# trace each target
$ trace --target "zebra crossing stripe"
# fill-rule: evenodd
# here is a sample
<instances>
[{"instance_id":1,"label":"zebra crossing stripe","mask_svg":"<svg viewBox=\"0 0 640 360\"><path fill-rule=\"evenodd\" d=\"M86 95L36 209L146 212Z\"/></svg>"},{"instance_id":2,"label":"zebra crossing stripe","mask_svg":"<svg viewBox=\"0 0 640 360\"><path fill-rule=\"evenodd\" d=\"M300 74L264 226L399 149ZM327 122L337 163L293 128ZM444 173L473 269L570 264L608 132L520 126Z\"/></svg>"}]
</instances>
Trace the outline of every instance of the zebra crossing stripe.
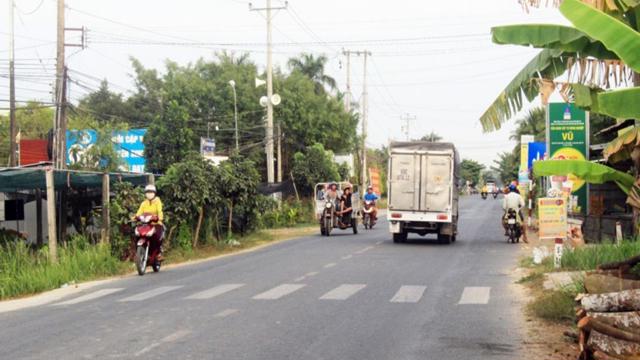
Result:
<instances>
[{"instance_id":1,"label":"zebra crossing stripe","mask_svg":"<svg viewBox=\"0 0 640 360\"><path fill-rule=\"evenodd\" d=\"M490 299L490 295L491 287L465 287L459 302L460 305L477 304L488 304Z\"/></svg>"},{"instance_id":2,"label":"zebra crossing stripe","mask_svg":"<svg viewBox=\"0 0 640 360\"><path fill-rule=\"evenodd\" d=\"M260 300L275 300L279 299L296 291L306 286L305 284L283 284L264 292L259 294L253 297L253 299Z\"/></svg>"},{"instance_id":3,"label":"zebra crossing stripe","mask_svg":"<svg viewBox=\"0 0 640 360\"><path fill-rule=\"evenodd\" d=\"M186 297L186 299L194 299L199 300L210 299L221 295L240 288L246 284L224 284L222 285L216 286L207 290L202 291Z\"/></svg>"},{"instance_id":4,"label":"zebra crossing stripe","mask_svg":"<svg viewBox=\"0 0 640 360\"><path fill-rule=\"evenodd\" d=\"M425 290L426 290L426 286L420 286L404 285L399 289L390 301L390 302L395 303L415 303L419 302L423 295Z\"/></svg>"},{"instance_id":5,"label":"zebra crossing stripe","mask_svg":"<svg viewBox=\"0 0 640 360\"><path fill-rule=\"evenodd\" d=\"M100 298L120 291L124 290L124 288L110 288L108 289L104 289L98 290L82 296L72 299L58 303L52 305L58 306L72 305L92 300Z\"/></svg>"},{"instance_id":6,"label":"zebra crossing stripe","mask_svg":"<svg viewBox=\"0 0 640 360\"><path fill-rule=\"evenodd\" d=\"M345 300L352 296L367 286L364 284L343 284L321 296L319 300Z\"/></svg>"},{"instance_id":7,"label":"zebra crossing stripe","mask_svg":"<svg viewBox=\"0 0 640 360\"><path fill-rule=\"evenodd\" d=\"M181 288L183 286L164 286L160 287L125 298L118 301L121 302L126 302L141 301L146 300L159 295Z\"/></svg>"}]
</instances>

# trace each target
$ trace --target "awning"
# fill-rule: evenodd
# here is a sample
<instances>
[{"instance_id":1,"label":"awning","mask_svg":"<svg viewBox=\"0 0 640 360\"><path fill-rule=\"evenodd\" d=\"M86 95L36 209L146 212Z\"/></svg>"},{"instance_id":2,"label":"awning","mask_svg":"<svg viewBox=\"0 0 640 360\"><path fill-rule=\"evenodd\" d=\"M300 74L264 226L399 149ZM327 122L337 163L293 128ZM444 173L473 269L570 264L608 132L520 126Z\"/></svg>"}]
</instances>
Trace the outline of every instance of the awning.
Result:
<instances>
[{"instance_id":1,"label":"awning","mask_svg":"<svg viewBox=\"0 0 640 360\"><path fill-rule=\"evenodd\" d=\"M0 192L14 192L24 190L46 189L45 176L46 168L6 168L0 170ZM54 185L56 190L69 188L74 189L101 188L102 184L103 174L98 172L91 172L63 169L65 170L54 170ZM117 173L109 173L110 183L121 181L129 182L135 185L144 185L147 183L149 174Z\"/></svg>"}]
</instances>

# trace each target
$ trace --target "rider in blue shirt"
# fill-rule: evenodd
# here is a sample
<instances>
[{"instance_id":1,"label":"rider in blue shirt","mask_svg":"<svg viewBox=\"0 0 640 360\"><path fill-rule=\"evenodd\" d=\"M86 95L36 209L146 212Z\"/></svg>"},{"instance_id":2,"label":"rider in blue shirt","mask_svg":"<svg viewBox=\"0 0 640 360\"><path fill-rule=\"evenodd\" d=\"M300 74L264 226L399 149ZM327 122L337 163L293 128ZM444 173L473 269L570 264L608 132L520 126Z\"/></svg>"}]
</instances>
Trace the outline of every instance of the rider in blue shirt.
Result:
<instances>
[{"instance_id":1,"label":"rider in blue shirt","mask_svg":"<svg viewBox=\"0 0 640 360\"><path fill-rule=\"evenodd\" d=\"M374 193L373 188L370 184L367 189L367 191L363 197L365 201L369 201L373 202L373 210L371 214L372 219L375 221L377 220L377 208L375 204L378 199L379 199L378 195Z\"/></svg>"}]
</instances>

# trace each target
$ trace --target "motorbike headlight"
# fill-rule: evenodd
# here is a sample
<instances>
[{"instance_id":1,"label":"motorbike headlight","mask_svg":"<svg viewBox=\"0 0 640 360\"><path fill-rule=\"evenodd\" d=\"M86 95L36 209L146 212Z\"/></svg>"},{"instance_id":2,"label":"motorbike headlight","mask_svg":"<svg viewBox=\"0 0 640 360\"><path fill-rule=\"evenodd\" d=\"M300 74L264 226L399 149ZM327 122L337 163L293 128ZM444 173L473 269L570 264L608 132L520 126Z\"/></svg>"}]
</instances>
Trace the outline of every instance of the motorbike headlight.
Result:
<instances>
[{"instance_id":1,"label":"motorbike headlight","mask_svg":"<svg viewBox=\"0 0 640 360\"><path fill-rule=\"evenodd\" d=\"M148 237L150 237L154 235L156 230L155 226L154 228L153 228L145 235Z\"/></svg>"},{"instance_id":2,"label":"motorbike headlight","mask_svg":"<svg viewBox=\"0 0 640 360\"><path fill-rule=\"evenodd\" d=\"M325 207L328 209L332 208L333 205L330 203L326 203Z\"/></svg>"}]
</instances>

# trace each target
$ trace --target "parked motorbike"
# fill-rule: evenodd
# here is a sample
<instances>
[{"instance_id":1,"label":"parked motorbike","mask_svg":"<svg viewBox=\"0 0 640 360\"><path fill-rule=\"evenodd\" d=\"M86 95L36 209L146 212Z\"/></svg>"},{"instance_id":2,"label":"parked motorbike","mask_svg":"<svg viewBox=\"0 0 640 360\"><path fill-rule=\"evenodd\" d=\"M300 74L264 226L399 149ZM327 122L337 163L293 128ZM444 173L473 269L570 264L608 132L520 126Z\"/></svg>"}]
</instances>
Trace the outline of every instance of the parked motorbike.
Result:
<instances>
[{"instance_id":1,"label":"parked motorbike","mask_svg":"<svg viewBox=\"0 0 640 360\"><path fill-rule=\"evenodd\" d=\"M158 258L160 254L160 239L156 234L157 229L154 223L158 223L158 216L149 214L143 214L136 217L137 224L135 228L135 241L136 247L135 262L138 274L142 276L144 275L148 266L151 266L154 272L160 271L161 266L161 262Z\"/></svg>"},{"instance_id":2,"label":"parked motorbike","mask_svg":"<svg viewBox=\"0 0 640 360\"><path fill-rule=\"evenodd\" d=\"M481 192L481 196L483 200L486 200L488 195L487 192Z\"/></svg>"},{"instance_id":3,"label":"parked motorbike","mask_svg":"<svg viewBox=\"0 0 640 360\"><path fill-rule=\"evenodd\" d=\"M365 200L364 204L363 213L363 220L362 218L363 224L365 229L372 229L376 222L375 221L372 215L375 208L375 202L370 200Z\"/></svg>"},{"instance_id":4,"label":"parked motorbike","mask_svg":"<svg viewBox=\"0 0 640 360\"><path fill-rule=\"evenodd\" d=\"M522 228L518 221L518 213L513 209L509 209L506 220L507 226L508 242L513 243L519 242L522 234Z\"/></svg>"}]
</instances>

